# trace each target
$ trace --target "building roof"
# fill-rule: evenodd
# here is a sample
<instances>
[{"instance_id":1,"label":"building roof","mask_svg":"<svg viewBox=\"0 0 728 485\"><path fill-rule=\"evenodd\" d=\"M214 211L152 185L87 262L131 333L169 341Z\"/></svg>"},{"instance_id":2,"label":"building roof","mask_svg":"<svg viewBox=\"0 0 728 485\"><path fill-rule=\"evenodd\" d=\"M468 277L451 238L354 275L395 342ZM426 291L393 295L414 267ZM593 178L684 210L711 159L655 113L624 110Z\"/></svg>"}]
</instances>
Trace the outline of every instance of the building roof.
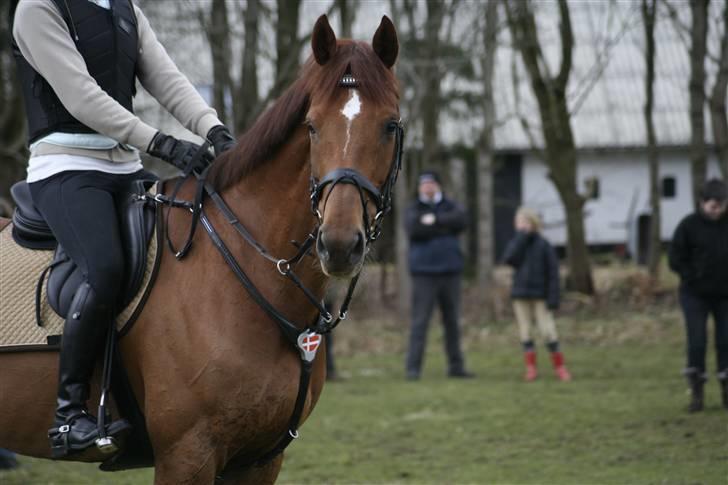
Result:
<instances>
[{"instance_id":1,"label":"building roof","mask_svg":"<svg viewBox=\"0 0 728 485\"><path fill-rule=\"evenodd\" d=\"M644 28L641 15L641 2L572 2L570 11L575 40L572 71L568 87L569 108L573 115L571 124L577 148L637 147L646 145L646 131L643 111L645 96ZM690 18L689 4L685 2L671 2L678 20L671 19L665 2L658 2L659 8L655 31L656 43L654 120L658 144L669 146L688 145L690 138L689 109L689 35L678 25L689 26ZM502 122L496 129L494 139L496 150L529 149L533 146L522 126L520 117L524 117L533 128L535 144L541 145L539 112L521 59L510 45L510 34L505 30L501 31L495 78L497 116ZM556 2L535 2L536 15L542 47L551 72L556 72L560 63L559 14ZM722 28L717 26L724 5L714 1L710 7L709 50L717 59ZM710 92L717 67L715 61L706 58L706 93ZM706 141L712 142L709 114L706 108Z\"/></svg>"}]
</instances>

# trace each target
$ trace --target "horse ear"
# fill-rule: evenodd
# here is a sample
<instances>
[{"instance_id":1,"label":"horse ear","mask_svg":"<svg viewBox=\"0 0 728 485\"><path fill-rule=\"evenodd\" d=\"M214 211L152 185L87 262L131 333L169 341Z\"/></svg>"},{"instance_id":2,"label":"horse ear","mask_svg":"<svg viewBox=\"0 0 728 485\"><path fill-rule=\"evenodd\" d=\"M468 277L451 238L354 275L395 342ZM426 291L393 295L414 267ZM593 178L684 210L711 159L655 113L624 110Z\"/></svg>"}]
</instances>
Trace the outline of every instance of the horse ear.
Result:
<instances>
[{"instance_id":1,"label":"horse ear","mask_svg":"<svg viewBox=\"0 0 728 485\"><path fill-rule=\"evenodd\" d=\"M329 23L327 16L324 14L319 17L315 24L312 35L312 48L315 60L320 65L325 65L335 54L337 47L337 43L335 34Z\"/></svg>"},{"instance_id":2,"label":"horse ear","mask_svg":"<svg viewBox=\"0 0 728 485\"><path fill-rule=\"evenodd\" d=\"M387 68L391 68L397 59L399 46L396 30L390 19L385 14L382 19L378 28L374 35L372 43L372 48L382 61Z\"/></svg>"}]
</instances>

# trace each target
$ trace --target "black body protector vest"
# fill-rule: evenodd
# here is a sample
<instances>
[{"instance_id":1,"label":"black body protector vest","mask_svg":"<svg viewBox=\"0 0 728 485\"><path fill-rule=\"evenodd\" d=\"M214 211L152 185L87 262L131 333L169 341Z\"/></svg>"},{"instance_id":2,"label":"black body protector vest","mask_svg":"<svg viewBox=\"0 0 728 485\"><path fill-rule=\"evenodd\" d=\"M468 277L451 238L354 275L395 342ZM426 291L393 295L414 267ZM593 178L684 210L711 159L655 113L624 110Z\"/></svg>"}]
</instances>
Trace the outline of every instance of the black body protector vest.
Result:
<instances>
[{"instance_id":1,"label":"black body protector vest","mask_svg":"<svg viewBox=\"0 0 728 485\"><path fill-rule=\"evenodd\" d=\"M138 40L137 21L131 0L111 0L111 10L105 9L88 0L50 0L55 4L68 26L69 32L91 75L102 89L129 111L133 112L132 99L136 92L135 85L138 50ZM12 45L24 96L28 121L29 144L53 132L74 133L95 133L95 131L74 118L62 104L50 84L24 59L13 37Z\"/></svg>"}]
</instances>

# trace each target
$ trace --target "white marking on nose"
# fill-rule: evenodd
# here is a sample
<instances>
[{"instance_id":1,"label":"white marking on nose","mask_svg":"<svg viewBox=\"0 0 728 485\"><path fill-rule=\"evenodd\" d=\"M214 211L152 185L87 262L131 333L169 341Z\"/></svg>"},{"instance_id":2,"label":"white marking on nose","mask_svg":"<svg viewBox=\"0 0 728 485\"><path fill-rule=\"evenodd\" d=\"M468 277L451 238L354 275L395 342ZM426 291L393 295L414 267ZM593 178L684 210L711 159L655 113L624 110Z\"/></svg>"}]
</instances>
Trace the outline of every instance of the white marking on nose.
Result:
<instances>
[{"instance_id":1,"label":"white marking on nose","mask_svg":"<svg viewBox=\"0 0 728 485\"><path fill-rule=\"evenodd\" d=\"M343 150L345 158L346 154L350 140L350 133L353 120L360 114L361 108L361 104L357 90L352 89L349 99L341 111L341 112L347 119L347 139Z\"/></svg>"}]
</instances>

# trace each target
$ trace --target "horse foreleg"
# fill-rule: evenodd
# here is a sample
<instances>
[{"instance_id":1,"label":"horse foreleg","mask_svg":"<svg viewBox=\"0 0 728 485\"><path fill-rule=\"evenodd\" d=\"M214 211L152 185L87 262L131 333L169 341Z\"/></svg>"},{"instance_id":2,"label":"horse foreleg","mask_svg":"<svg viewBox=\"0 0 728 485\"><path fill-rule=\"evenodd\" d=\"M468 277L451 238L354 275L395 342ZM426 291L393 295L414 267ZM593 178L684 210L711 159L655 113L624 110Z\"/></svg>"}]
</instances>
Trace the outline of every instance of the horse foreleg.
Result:
<instances>
[{"instance_id":1,"label":"horse foreleg","mask_svg":"<svg viewBox=\"0 0 728 485\"><path fill-rule=\"evenodd\" d=\"M259 467L255 466L241 470L237 470L233 472L224 472L217 478L216 485L238 485L259 484L266 485L275 483L281 468L284 455L280 454L273 460L267 464Z\"/></svg>"},{"instance_id":2,"label":"horse foreleg","mask_svg":"<svg viewBox=\"0 0 728 485\"><path fill-rule=\"evenodd\" d=\"M197 434L189 433L180 440L176 442L172 448L160 453L155 449L155 485L169 485L198 484L203 485L214 484L219 466L219 453L213 447L202 447Z\"/></svg>"}]
</instances>

